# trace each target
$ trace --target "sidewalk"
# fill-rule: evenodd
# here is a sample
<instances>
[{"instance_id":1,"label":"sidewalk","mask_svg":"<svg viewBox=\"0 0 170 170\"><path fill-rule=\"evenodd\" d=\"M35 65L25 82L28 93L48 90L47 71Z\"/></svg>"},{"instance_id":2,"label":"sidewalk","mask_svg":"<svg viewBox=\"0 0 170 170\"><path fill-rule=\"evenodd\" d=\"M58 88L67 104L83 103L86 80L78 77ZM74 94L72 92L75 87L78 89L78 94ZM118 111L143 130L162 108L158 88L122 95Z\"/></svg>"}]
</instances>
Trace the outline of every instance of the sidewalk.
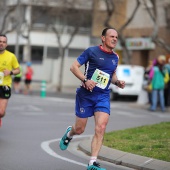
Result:
<instances>
[{"instance_id":1,"label":"sidewalk","mask_svg":"<svg viewBox=\"0 0 170 170\"><path fill-rule=\"evenodd\" d=\"M170 170L170 162L167 162L159 160L146 157L133 154L109 148L105 146L102 146L98 158L115 164L124 166L138 170ZM79 149L89 155L90 155L91 149L91 138L84 140L83 141L79 143Z\"/></svg>"}]
</instances>

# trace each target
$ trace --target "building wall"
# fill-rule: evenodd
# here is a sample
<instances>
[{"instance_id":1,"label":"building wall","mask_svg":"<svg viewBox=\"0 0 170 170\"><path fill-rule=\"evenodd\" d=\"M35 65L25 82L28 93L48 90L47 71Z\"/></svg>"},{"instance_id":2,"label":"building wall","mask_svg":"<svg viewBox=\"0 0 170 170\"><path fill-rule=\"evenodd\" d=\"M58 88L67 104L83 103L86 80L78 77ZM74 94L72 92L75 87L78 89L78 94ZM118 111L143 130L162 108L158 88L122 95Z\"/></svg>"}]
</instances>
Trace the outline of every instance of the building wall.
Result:
<instances>
[{"instance_id":1,"label":"building wall","mask_svg":"<svg viewBox=\"0 0 170 170\"><path fill-rule=\"evenodd\" d=\"M45 80L53 86L57 86L59 83L59 72L61 65L61 58L52 59L47 57L47 47L54 47L58 48L58 43L55 34L49 31L45 32L40 30L30 32L30 46L43 46L43 59L41 63L33 63L34 74L33 79L38 81ZM145 8L141 4L141 6L133 20L126 28L123 33L126 38L132 37L133 38L149 37L152 33L153 29L153 23L147 13ZM130 17L136 3L136 0L113 0L114 4L114 12L109 24L119 30L121 27L127 20ZM94 0L94 9L91 35L99 39L93 45L98 45L98 43L101 43L100 36L102 31L105 27L105 22L107 14L105 4L103 0ZM148 61L153 58L154 58L160 54L166 54L168 52L157 46L149 50L130 50L131 54L130 63L133 64L146 66ZM63 85L69 87L74 87L78 86L80 82L70 71L70 67L71 63L75 60L77 56L73 57L69 57L67 50L64 61L63 80ZM160 27L159 32L159 36L166 41L167 44L170 44L170 35L169 31L166 27L166 25L164 13L165 13L163 4L165 0L161 0L163 1L158 1L158 7L159 25ZM69 48L73 48L83 50L92 45L90 40L92 39L90 36L78 34L74 38ZM24 57L25 61L29 60L29 56L27 56L27 51L28 41L20 36L19 40L19 44L24 46ZM8 43L10 45L16 45L16 34L17 33L13 32L6 35L9 36ZM63 45L66 44L70 34L65 34L62 38ZM121 58L123 51L122 53L121 48L117 48L118 52ZM25 69L25 63L22 63L23 69Z\"/></svg>"},{"instance_id":2,"label":"building wall","mask_svg":"<svg viewBox=\"0 0 170 170\"><path fill-rule=\"evenodd\" d=\"M124 30L123 33L124 37L129 38L146 38L151 37L154 28L154 24L145 7L143 3L141 3L139 8L136 14L133 19ZM124 23L130 18L134 9L136 5L136 0L128 0L130 1L124 0L126 1L123 0L119 1L113 1L115 5L114 13L110 21L110 25L114 27L118 30L119 30ZM146 67L149 61L150 60L156 57L161 54L168 55L168 52L164 49L156 44L150 49L139 49L131 50L130 53L131 53L130 64L134 64L141 65L145 67ZM165 6L168 1L167 0L163 0L161 1L157 0L158 18L159 34L158 34L160 38L164 40L166 44L170 44L170 31L167 27L166 19L165 14ZM103 3L99 0L95 0L95 3L93 29L92 35L96 37L100 37L101 31L104 27L104 23L106 19L106 12L101 12L102 10L106 10L106 8ZM146 2L150 8L152 8L151 3L150 5L148 0ZM123 54L119 48L120 55ZM101 5L103 5L103 8L101 8Z\"/></svg>"},{"instance_id":3,"label":"building wall","mask_svg":"<svg viewBox=\"0 0 170 170\"><path fill-rule=\"evenodd\" d=\"M94 4L93 19L92 32L92 36L97 37L99 37L100 36L102 31L106 26L105 27L105 23L107 16L106 9L106 5L104 1L100 0L94 0ZM113 1L115 5L114 6L114 12L110 20L110 22L109 24L113 27L117 29L120 28L125 21L126 17L126 0L115 0Z\"/></svg>"},{"instance_id":4,"label":"building wall","mask_svg":"<svg viewBox=\"0 0 170 170\"><path fill-rule=\"evenodd\" d=\"M153 29L151 28L140 28L142 29L136 28L132 28L130 29L126 29L125 31L125 35L128 37L150 37L152 34ZM168 52L166 50L159 46L155 44L155 48L151 50L148 51L147 57L144 57L144 60L148 60L146 62L142 61L141 60L141 65L144 64L143 66L146 66L148 64L149 60L151 60L157 57L162 54L164 55L168 55ZM160 29L159 27L159 32L158 36L162 39L168 44L170 44L170 35L169 30L166 29L166 27L161 27ZM136 53L142 53L143 50L132 51L132 56L133 60L131 61L135 61L136 59L135 60L136 56ZM138 57L139 61L140 63L140 60Z\"/></svg>"},{"instance_id":5,"label":"building wall","mask_svg":"<svg viewBox=\"0 0 170 170\"><path fill-rule=\"evenodd\" d=\"M154 24L151 18L145 8L144 5L141 5L136 15L132 21L127 27L127 28L124 32L125 36L128 37L150 37L153 33L154 28ZM167 1L165 0L161 0L163 1L157 1L157 6L158 12L157 17L158 15L158 26L159 28L158 33L158 37L162 39L168 44L170 44L170 30L166 28L168 27L167 26L165 14L165 4ZM137 51L133 51L132 56L134 63L135 61L137 62L142 64L140 65L146 66L149 62L149 60L151 60L157 57L161 54L167 55L168 53L166 50L156 44L155 43L155 48L151 50L150 49L147 53L140 51L142 50ZM135 5L135 0L130 0L134 2L132 3L127 3L127 17L130 17L132 9L134 9ZM142 61L141 58L136 56L140 56L140 54L142 55L146 54L148 56L141 56L143 57ZM152 8L151 3L150 5L148 0L147 2L150 8L151 6Z\"/></svg>"},{"instance_id":6,"label":"building wall","mask_svg":"<svg viewBox=\"0 0 170 170\"><path fill-rule=\"evenodd\" d=\"M152 21L150 16L147 11L146 8L142 2L141 2L140 6L135 16L132 21L127 27L127 29L130 28L140 28L138 29L145 28L153 28L154 25ZM166 26L165 12L165 8L164 10L166 0L160 0L162 1L156 0L155 1L157 5L158 12L157 14L158 18L158 22L159 26ZM132 12L136 5L136 0L129 0L131 1L127 1L127 7L126 5L127 10L126 17L127 19L131 16ZM150 1L146 1L146 3L148 6L148 7L152 9L152 5L151 5Z\"/></svg>"}]
</instances>

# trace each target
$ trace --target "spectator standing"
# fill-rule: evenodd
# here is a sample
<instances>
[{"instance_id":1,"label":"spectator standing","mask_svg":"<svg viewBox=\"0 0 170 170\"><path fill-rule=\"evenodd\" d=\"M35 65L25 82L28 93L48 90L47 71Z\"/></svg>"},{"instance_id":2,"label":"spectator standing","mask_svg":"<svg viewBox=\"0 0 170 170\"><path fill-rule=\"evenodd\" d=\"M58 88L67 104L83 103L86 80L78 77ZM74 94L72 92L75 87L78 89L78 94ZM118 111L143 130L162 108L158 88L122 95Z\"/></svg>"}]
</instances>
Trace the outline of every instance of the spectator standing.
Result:
<instances>
[{"instance_id":1,"label":"spectator standing","mask_svg":"<svg viewBox=\"0 0 170 170\"><path fill-rule=\"evenodd\" d=\"M159 97L160 107L161 105L161 109L164 113L165 109L164 93L165 81L164 83L164 78L166 71L164 68L165 60L165 56L161 55L157 58L157 61L155 65L150 73L152 88L152 103L150 109L150 111L156 111L158 101L158 97Z\"/></svg>"},{"instance_id":2,"label":"spectator standing","mask_svg":"<svg viewBox=\"0 0 170 170\"><path fill-rule=\"evenodd\" d=\"M31 85L33 73L32 63L30 62L25 63L27 64L26 68L25 77L25 87L24 94L30 94L31 92Z\"/></svg>"},{"instance_id":3,"label":"spectator standing","mask_svg":"<svg viewBox=\"0 0 170 170\"><path fill-rule=\"evenodd\" d=\"M167 83L166 83L164 92L165 98L165 106L170 106L170 55L168 56L167 57L167 63L165 65L166 70L167 68L169 79Z\"/></svg>"},{"instance_id":4,"label":"spectator standing","mask_svg":"<svg viewBox=\"0 0 170 170\"><path fill-rule=\"evenodd\" d=\"M148 95L148 103L151 104L152 102L152 92L149 85L150 85L150 79L149 74L151 70L153 67L153 61L151 60L150 59L149 64L146 68L144 74L144 90L146 90Z\"/></svg>"}]
</instances>

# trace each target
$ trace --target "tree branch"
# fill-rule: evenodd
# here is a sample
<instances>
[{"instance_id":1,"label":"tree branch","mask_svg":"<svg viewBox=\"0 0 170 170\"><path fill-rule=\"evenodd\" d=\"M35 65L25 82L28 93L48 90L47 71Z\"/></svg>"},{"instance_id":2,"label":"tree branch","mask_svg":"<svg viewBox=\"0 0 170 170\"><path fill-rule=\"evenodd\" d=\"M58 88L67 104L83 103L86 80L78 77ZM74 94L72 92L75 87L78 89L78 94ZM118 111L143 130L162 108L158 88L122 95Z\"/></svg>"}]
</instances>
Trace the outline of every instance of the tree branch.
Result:
<instances>
[{"instance_id":1,"label":"tree branch","mask_svg":"<svg viewBox=\"0 0 170 170\"><path fill-rule=\"evenodd\" d=\"M8 16L15 10L15 7L11 7L13 8L9 8L4 17L3 20L2 26L0 32L4 32L5 34L14 30L16 27L13 29L5 31L5 28Z\"/></svg>"},{"instance_id":2,"label":"tree branch","mask_svg":"<svg viewBox=\"0 0 170 170\"><path fill-rule=\"evenodd\" d=\"M130 23L133 19L134 18L137 11L141 3L140 4L140 0L137 0L137 2L136 6L131 15L131 16L126 22L119 30L120 33L122 33L122 32L127 26L127 25L131 24Z\"/></svg>"},{"instance_id":3,"label":"tree branch","mask_svg":"<svg viewBox=\"0 0 170 170\"><path fill-rule=\"evenodd\" d=\"M158 38L152 41L154 42L158 45L166 50L170 53L170 46L166 44L164 40L160 38Z\"/></svg>"},{"instance_id":4,"label":"tree branch","mask_svg":"<svg viewBox=\"0 0 170 170\"><path fill-rule=\"evenodd\" d=\"M61 41L61 37L58 31L54 25L51 25L52 29L54 32L56 34L59 45L59 47L62 47Z\"/></svg>"},{"instance_id":5,"label":"tree branch","mask_svg":"<svg viewBox=\"0 0 170 170\"><path fill-rule=\"evenodd\" d=\"M152 40L155 40L158 35L158 29L159 31L158 24L157 9L156 5L156 1L154 0L150 0L151 3L153 7L153 16L152 13L146 2L146 0L144 0L144 4L148 13L152 20L154 24L154 29L152 34L151 37Z\"/></svg>"},{"instance_id":6,"label":"tree branch","mask_svg":"<svg viewBox=\"0 0 170 170\"><path fill-rule=\"evenodd\" d=\"M144 0L144 4L146 8L148 13L152 20L154 24L153 32L152 33L151 37L152 41L156 43L156 44L169 52L170 52L170 46L166 44L164 40L158 37L159 28L158 21L157 10L156 1L154 0L150 0L151 3L153 7L153 16L151 10L149 9L147 5L145 0Z\"/></svg>"},{"instance_id":7,"label":"tree branch","mask_svg":"<svg viewBox=\"0 0 170 170\"><path fill-rule=\"evenodd\" d=\"M107 17L104 24L105 24L106 27L110 27L110 26L109 22L114 12L114 8L115 10L114 5L114 4L112 0L105 0L106 5L107 9Z\"/></svg>"},{"instance_id":8,"label":"tree branch","mask_svg":"<svg viewBox=\"0 0 170 170\"><path fill-rule=\"evenodd\" d=\"M78 25L77 28L76 26L70 36L69 40L66 45L65 48L68 48L74 37L78 31L79 29Z\"/></svg>"}]
</instances>

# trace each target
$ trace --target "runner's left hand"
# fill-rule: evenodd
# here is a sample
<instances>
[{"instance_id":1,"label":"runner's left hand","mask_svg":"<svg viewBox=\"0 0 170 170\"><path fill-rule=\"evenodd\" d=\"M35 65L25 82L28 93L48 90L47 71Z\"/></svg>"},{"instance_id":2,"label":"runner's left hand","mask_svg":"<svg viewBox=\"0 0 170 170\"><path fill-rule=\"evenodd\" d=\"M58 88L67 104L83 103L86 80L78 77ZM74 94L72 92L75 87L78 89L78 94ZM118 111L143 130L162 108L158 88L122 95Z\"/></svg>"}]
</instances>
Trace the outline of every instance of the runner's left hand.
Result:
<instances>
[{"instance_id":1,"label":"runner's left hand","mask_svg":"<svg viewBox=\"0 0 170 170\"><path fill-rule=\"evenodd\" d=\"M125 86L125 81L119 80L118 79L117 84L118 87L123 89Z\"/></svg>"}]
</instances>

